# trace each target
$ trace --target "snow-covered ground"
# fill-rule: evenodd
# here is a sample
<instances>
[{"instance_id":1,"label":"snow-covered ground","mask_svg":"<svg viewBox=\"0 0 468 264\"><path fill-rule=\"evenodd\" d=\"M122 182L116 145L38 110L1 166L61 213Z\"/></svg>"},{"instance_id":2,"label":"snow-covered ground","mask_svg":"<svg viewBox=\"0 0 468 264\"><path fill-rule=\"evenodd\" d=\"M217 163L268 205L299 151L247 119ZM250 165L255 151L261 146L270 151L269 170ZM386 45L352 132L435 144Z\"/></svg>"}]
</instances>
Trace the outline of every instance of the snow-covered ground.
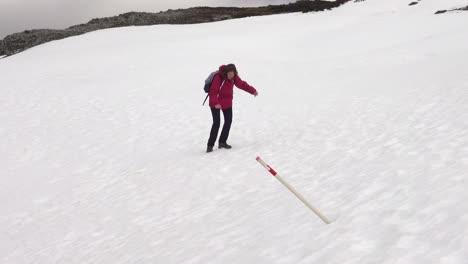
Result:
<instances>
[{"instance_id":1,"label":"snow-covered ground","mask_svg":"<svg viewBox=\"0 0 468 264\"><path fill-rule=\"evenodd\" d=\"M367 0L322 13L294 14L252 18L199 25L134 27L104 30L45 44L0 61L0 263L373 263L468 263L468 35L466 31L467 13L459 12L433 16L434 11L466 5L466 1L424 0L414 7L402 0ZM243 78L260 91L258 99L239 90L235 90L234 121L229 142L234 149L204 153L211 122L209 108L200 106L204 97L202 84L206 76L221 64L235 62ZM255 162L256 155L261 156L329 218L334 222L327 226Z\"/></svg>"}]
</instances>

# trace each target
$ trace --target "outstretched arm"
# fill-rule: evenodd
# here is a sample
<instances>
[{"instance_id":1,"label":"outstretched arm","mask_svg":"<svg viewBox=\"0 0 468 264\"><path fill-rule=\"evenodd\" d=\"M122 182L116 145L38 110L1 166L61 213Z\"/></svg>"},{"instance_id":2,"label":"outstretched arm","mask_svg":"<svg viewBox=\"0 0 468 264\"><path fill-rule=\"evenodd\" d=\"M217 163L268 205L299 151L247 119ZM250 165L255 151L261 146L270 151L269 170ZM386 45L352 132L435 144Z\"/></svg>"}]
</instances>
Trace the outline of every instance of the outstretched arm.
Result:
<instances>
[{"instance_id":1,"label":"outstretched arm","mask_svg":"<svg viewBox=\"0 0 468 264\"><path fill-rule=\"evenodd\" d=\"M246 82L242 80L239 76L236 76L234 80L234 82L235 86L251 94L256 95L258 94L255 88L251 86Z\"/></svg>"}]
</instances>

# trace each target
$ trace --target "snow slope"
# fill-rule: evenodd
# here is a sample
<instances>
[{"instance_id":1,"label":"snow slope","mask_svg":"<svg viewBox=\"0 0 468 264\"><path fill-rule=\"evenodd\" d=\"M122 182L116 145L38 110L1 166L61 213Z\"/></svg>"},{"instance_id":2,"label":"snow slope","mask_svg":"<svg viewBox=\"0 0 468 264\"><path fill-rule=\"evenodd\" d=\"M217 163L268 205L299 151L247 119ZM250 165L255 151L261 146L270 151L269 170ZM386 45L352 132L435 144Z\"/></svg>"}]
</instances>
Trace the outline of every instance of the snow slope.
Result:
<instances>
[{"instance_id":1,"label":"snow slope","mask_svg":"<svg viewBox=\"0 0 468 264\"><path fill-rule=\"evenodd\" d=\"M45 44L0 61L0 213L0 263L376 263L468 263L468 35L466 31L467 14L462 12L433 16L436 10L464 6L466 1L423 0L416 6L408 6L409 0L367 0L322 13L294 14L252 18L199 25L135 27L104 30ZM257 99L239 90L235 90L234 121L229 142L234 149L204 153L211 122L209 110L201 105L203 99L202 82L210 71L227 62L236 63L243 78L260 91ZM329 218L335 221L327 226L295 198L254 160L257 155L261 156Z\"/></svg>"}]
</instances>

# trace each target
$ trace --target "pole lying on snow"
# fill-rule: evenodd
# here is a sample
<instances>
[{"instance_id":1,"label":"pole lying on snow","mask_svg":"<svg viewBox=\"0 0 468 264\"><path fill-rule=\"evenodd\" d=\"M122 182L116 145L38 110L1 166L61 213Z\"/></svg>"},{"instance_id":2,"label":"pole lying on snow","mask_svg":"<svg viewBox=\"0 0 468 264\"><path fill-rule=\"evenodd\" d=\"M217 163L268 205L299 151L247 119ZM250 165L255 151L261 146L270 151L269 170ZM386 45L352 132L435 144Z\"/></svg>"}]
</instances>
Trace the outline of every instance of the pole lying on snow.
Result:
<instances>
[{"instance_id":1,"label":"pole lying on snow","mask_svg":"<svg viewBox=\"0 0 468 264\"><path fill-rule=\"evenodd\" d=\"M331 222L315 208L299 193L290 185L274 170L265 162L259 157L255 159L267 170L277 179L290 191L300 200L310 209L320 218L327 224L330 224Z\"/></svg>"}]
</instances>

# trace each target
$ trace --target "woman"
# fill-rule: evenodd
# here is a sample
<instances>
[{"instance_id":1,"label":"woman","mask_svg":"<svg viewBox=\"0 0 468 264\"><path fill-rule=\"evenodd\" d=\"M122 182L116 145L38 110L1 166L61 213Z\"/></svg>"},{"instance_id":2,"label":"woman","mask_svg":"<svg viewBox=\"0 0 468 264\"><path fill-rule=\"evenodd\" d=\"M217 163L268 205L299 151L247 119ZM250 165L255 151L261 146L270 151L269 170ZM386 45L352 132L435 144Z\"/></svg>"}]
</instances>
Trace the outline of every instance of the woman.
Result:
<instances>
[{"instance_id":1,"label":"woman","mask_svg":"<svg viewBox=\"0 0 468 264\"><path fill-rule=\"evenodd\" d=\"M239 88L255 96L259 95L255 88L251 86L240 78L234 64L229 64L227 65L223 65L219 67L219 73L215 75L209 93L209 104L213 118L213 122L207 146L207 153L212 152L218 133L220 125L220 111L223 110L224 124L219 140L219 148L231 149L231 147L227 142L232 121L233 88L234 85Z\"/></svg>"}]
</instances>

